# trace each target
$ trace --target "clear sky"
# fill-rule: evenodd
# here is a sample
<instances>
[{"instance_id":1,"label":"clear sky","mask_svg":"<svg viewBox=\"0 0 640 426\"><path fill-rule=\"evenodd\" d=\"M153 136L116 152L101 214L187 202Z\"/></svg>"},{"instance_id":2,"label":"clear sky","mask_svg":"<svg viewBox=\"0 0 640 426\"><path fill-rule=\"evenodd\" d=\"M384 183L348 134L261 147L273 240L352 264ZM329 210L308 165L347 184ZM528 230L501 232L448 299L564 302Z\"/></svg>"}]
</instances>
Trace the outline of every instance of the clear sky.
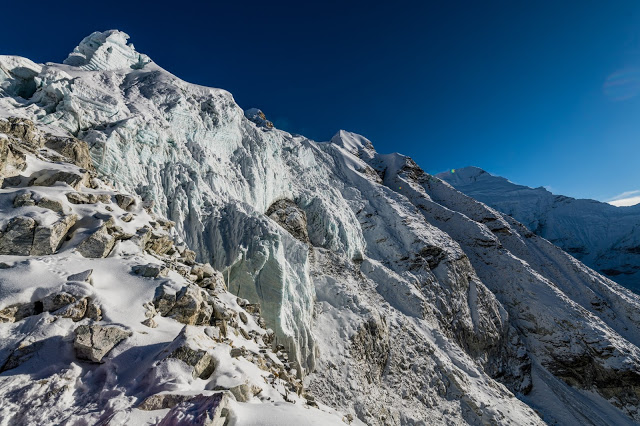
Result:
<instances>
[{"instance_id":1,"label":"clear sky","mask_svg":"<svg viewBox=\"0 0 640 426\"><path fill-rule=\"evenodd\" d=\"M572 196L608 200L617 195L640 190L640 2L633 0L454 1L282 2L271 1L149 2L130 0L125 2L14 2L3 4L3 23L0 27L0 53L22 55L38 62L61 62L75 45L92 31L117 28L128 33L138 50L186 81L230 90L242 108L260 107L277 127L318 140L327 140L340 128L360 133L371 139L379 152L397 151L411 156L431 174L472 164L526 186L548 186L553 192Z\"/></svg>"}]
</instances>

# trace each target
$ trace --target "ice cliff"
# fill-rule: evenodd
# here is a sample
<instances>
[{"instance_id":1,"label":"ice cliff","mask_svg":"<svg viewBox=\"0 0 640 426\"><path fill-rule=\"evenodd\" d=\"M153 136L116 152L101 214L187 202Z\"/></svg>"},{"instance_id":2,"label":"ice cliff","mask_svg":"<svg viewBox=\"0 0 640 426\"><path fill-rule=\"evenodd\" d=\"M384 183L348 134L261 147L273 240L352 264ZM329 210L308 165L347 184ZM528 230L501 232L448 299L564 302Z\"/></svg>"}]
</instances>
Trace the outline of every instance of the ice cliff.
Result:
<instances>
[{"instance_id":1,"label":"ice cliff","mask_svg":"<svg viewBox=\"0 0 640 426\"><path fill-rule=\"evenodd\" d=\"M222 282L212 296L241 318L246 306L261 306L253 335L245 325L253 322L233 322L242 341L220 339L221 323L201 317L221 303L185 289L203 280L191 271L165 289L170 301L188 297L199 309L189 314L166 311L154 333L144 334L117 316L108 318L124 331L132 356L162 344L169 353L206 353L214 359L212 376L205 358L181 380L176 370L157 366L140 376L145 386L127 385L130 374L112 373L103 378L131 398L110 406L112 424L124 424L141 410L132 407L152 394L150 384L159 377L184 381L181 392L237 388L227 381L233 368L255 386L256 376L243 361L231 368L228 351L241 344L250 349L246 336L263 342L253 350L272 350L285 360L280 384L267 377L261 392L231 402L224 416L233 424L302 424L324 416L321 423L416 424L629 424L639 421L640 361L640 298L590 269L524 226L422 171L410 158L397 154L381 154L362 136L340 130L329 142L317 142L273 128L261 110L243 111L226 91L185 83L136 51L122 32L112 31L87 36L62 64L36 64L24 58L0 56L0 116L29 120L44 135L38 150L55 138L71 138L84 144L104 194L131 194L145 210L140 220L171 220L173 236L195 252L192 260L187 248L159 259L180 272L185 262L209 264ZM87 228L68 228L69 240L45 255L12 252L0 274L0 309L46 296L35 265L29 285L22 291L14 268L43 263L62 274L67 265L81 265L75 256L81 235L89 239ZM101 381L95 377L119 366L117 355L98 367L76 362L69 354L56 365L71 369L70 389L42 411L66 413L89 403L103 410L108 389L97 391L95 400L78 399L73 387ZM1 197L6 198L0 237L14 239L11 218L29 214L11 208L19 189L34 185L38 167L8 160ZM137 295L127 300L127 288L116 285L98 295L140 309L145 300L154 299L158 312L165 303L156 281L149 289L136 281ZM35 330L50 333L50 312L34 313L27 318L14 317L0 328L7 337L42 322ZM133 261L125 257L130 238L118 237L106 260L112 268L130 269ZM103 242L115 233L104 216L101 222L85 222ZM0 375L0 381L14 386L0 393L0 401L20 394L11 369ZM24 380L47 377L26 361L19 368ZM102 288L119 277L95 266ZM72 340L69 323L57 331L61 342ZM4 354L16 352L17 339L2 342ZM82 318L87 326L107 327L96 318ZM294 387L301 396L289 398L280 388ZM176 321L189 321L191 329L178 333ZM73 183L81 190L94 191L88 181ZM215 394L205 392L206 404L217 404ZM248 355L249 363L260 364L260 355ZM8 130L6 141L22 137ZM70 189L52 178L58 191ZM75 332L81 342L88 329ZM184 402L200 408L198 398ZM184 406L176 402L167 416ZM298 400L295 411L286 407Z\"/></svg>"}]
</instances>

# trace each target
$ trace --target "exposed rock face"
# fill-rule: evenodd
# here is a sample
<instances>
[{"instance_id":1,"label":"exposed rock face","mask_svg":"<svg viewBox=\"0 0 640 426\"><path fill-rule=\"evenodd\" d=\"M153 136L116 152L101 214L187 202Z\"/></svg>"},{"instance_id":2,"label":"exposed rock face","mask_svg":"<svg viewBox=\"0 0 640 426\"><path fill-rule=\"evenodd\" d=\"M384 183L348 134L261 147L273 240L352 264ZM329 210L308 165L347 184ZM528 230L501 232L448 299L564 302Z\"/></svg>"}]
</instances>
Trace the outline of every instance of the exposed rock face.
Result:
<instances>
[{"instance_id":1,"label":"exposed rock face","mask_svg":"<svg viewBox=\"0 0 640 426\"><path fill-rule=\"evenodd\" d=\"M74 347L76 352L76 356L80 359L100 363L105 356L119 343L133 334L119 327L109 327L98 325L80 325L75 331Z\"/></svg>"},{"instance_id":2,"label":"exposed rock face","mask_svg":"<svg viewBox=\"0 0 640 426\"><path fill-rule=\"evenodd\" d=\"M269 130L275 128L272 122L266 119L265 114L260 110L256 108L251 108L244 112L245 117L257 125L261 128L265 130Z\"/></svg>"},{"instance_id":3,"label":"exposed rock face","mask_svg":"<svg viewBox=\"0 0 640 426\"><path fill-rule=\"evenodd\" d=\"M186 286L177 294L175 303L167 314L183 324L198 325L208 324L214 309L207 302L207 294L197 286Z\"/></svg>"},{"instance_id":4,"label":"exposed rock face","mask_svg":"<svg viewBox=\"0 0 640 426\"><path fill-rule=\"evenodd\" d=\"M30 254L32 249L34 238L34 232L37 224L33 218L19 216L11 219L7 225L6 229L0 232L0 254L5 255L18 255L25 256Z\"/></svg>"},{"instance_id":5,"label":"exposed rock face","mask_svg":"<svg viewBox=\"0 0 640 426\"><path fill-rule=\"evenodd\" d=\"M32 182L31 184L35 186L51 186L59 182L65 183L77 190L80 188L80 185L88 186L89 174L81 169L78 171L67 171L56 169L50 170L43 170L35 172L30 176Z\"/></svg>"},{"instance_id":6,"label":"exposed rock face","mask_svg":"<svg viewBox=\"0 0 640 426\"><path fill-rule=\"evenodd\" d=\"M352 339L352 344L351 351L354 357L361 360L367 371L365 375L370 382L379 381L388 361L389 355L389 334L388 327L383 318L371 317L360 329Z\"/></svg>"},{"instance_id":7,"label":"exposed rock face","mask_svg":"<svg viewBox=\"0 0 640 426\"><path fill-rule=\"evenodd\" d=\"M72 163L84 169L92 170L93 167L88 147L86 143L75 138L48 137L44 145L45 146L56 151L65 157Z\"/></svg>"},{"instance_id":8,"label":"exposed rock face","mask_svg":"<svg viewBox=\"0 0 640 426\"><path fill-rule=\"evenodd\" d=\"M271 205L265 214L275 221L279 224L298 240L308 243L309 241L309 237L307 231L307 222L306 213L301 209L291 200L282 199L277 201Z\"/></svg>"},{"instance_id":9,"label":"exposed rock face","mask_svg":"<svg viewBox=\"0 0 640 426\"><path fill-rule=\"evenodd\" d=\"M49 226L38 226L35 230L33 241L33 246L31 250L31 255L47 255L55 253L70 229L77 221L77 215L68 215L63 217L56 222Z\"/></svg>"}]
</instances>

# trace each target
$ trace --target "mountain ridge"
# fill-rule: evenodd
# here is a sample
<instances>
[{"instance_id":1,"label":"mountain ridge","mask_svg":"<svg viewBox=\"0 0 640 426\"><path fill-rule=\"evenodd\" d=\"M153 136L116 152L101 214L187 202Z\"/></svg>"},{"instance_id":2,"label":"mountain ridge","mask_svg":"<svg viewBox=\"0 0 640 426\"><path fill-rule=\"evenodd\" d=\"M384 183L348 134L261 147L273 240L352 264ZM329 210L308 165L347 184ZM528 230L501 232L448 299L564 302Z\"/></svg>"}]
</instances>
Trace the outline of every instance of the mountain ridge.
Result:
<instances>
[{"instance_id":1,"label":"mountain ridge","mask_svg":"<svg viewBox=\"0 0 640 426\"><path fill-rule=\"evenodd\" d=\"M475 166L441 173L436 175L462 192L475 198L518 220L534 232L564 249L581 261L619 283L637 292L640 291L640 227L640 205L620 207L594 200L580 199L554 194L543 188L533 188L515 184L502 177L495 176Z\"/></svg>"},{"instance_id":2,"label":"mountain ridge","mask_svg":"<svg viewBox=\"0 0 640 426\"><path fill-rule=\"evenodd\" d=\"M88 403L102 410L116 385L129 396L112 402L110 424L123 424L142 416L138 403L142 397L185 399L192 408L200 403L185 396L206 390L226 389L234 396L226 413L230 424L300 424L324 412L326 422L380 424L571 424L632 424L639 419L637 391L640 387L640 298L580 263L521 224L425 173L411 158L398 154L379 154L365 137L341 130L328 142L317 142L268 126L266 116L241 110L228 92L185 83L122 43L126 35L111 31L89 35L73 52L89 52L77 65L37 64L22 58L0 57L0 111L3 117L23 117L41 129L76 139L86 146L96 173L158 217L170 220L175 237L186 243L177 259L160 257L158 262L184 272L184 277L149 277L144 293L166 285L153 300L159 312L172 297L191 295L187 289L173 292L188 280L199 286L198 268L184 269L183 262L208 264L227 289L213 295L225 301L229 316L212 301L197 299L194 332L178 332L185 313L156 315L162 337L124 323L134 342L154 335L148 346L132 344L133 354L187 342L190 349L218 360L212 376L203 379L176 360L169 371L142 364L137 377L152 377L159 393L150 396L111 373L106 382L99 376L119 363L108 355L102 368L66 357L56 368L73 370L75 376L96 390L86 399L73 399L82 389L71 386L64 402L56 399L37 413L53 424ZM6 222L26 212L12 208L18 188L32 187L36 162L30 155L27 168L8 168L1 194L6 207L0 238L13 238ZM75 248L64 245L49 256L13 256L0 274L26 295L41 291L37 279L21 287L12 276L22 262L51 265L60 272ZM45 312L0 325L0 332L52 333L68 343L73 324L68 317L49 323ZM34 362L25 359L19 374L1 373L0 399L15 400L34 385ZM289 382L282 384L266 374L250 374L246 362L261 363L250 338L256 334L274 339L262 349L279 355L273 366ZM121 253L130 244L123 234L106 260L124 271L130 266ZM70 237L105 238L108 228L71 231ZM238 331L231 343L203 335L221 336L224 319ZM263 326L246 329L257 304ZM107 214L106 206L89 202L87 214ZM244 365L237 373L246 384L229 381L231 366ZM3 354L21 353L14 340L4 342ZM158 421L182 405L151 411ZM107 326L107 321L83 318L83 325ZM70 191L65 183L53 181L56 191ZM145 321L138 305L131 320ZM109 276L97 277L108 288ZM0 309L10 302L0 299Z\"/></svg>"}]
</instances>

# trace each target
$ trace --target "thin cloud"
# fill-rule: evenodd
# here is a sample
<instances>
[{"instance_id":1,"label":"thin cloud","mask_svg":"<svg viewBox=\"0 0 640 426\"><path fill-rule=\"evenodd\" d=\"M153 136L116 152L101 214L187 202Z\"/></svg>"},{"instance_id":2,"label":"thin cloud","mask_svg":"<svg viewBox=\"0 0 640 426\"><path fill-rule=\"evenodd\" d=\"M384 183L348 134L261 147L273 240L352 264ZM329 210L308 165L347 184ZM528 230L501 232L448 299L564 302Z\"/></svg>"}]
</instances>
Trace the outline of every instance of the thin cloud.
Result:
<instances>
[{"instance_id":1,"label":"thin cloud","mask_svg":"<svg viewBox=\"0 0 640 426\"><path fill-rule=\"evenodd\" d=\"M632 191L627 191L614 197L607 201L610 204L618 207L627 206L632 206L640 203L640 190L636 190Z\"/></svg>"}]
</instances>

